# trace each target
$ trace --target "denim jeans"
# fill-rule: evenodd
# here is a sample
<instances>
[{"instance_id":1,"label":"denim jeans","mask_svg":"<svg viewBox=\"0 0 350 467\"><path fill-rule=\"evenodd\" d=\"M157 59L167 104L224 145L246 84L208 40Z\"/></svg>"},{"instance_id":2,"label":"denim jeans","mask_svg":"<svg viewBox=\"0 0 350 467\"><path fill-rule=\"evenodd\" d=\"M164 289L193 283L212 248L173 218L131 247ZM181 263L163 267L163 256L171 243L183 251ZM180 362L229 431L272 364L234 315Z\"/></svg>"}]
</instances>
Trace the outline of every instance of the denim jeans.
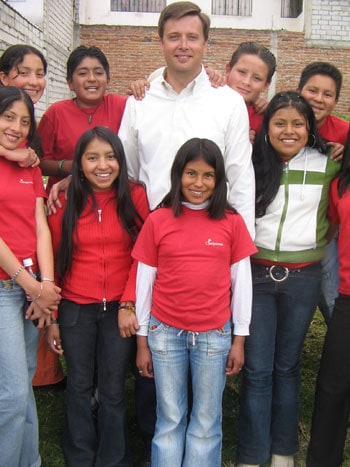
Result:
<instances>
[{"instance_id":1,"label":"denim jeans","mask_svg":"<svg viewBox=\"0 0 350 467\"><path fill-rule=\"evenodd\" d=\"M228 321L222 330L215 330L197 333L186 331L165 325L151 316L149 327L148 341L152 356L157 398L157 417L155 433L152 443L152 467L179 466L221 467L222 430L222 398L225 385L225 370L227 362L228 353L231 346L231 326ZM192 410L188 421L188 383L189 371L191 375L193 395Z\"/></svg>"},{"instance_id":2,"label":"denim jeans","mask_svg":"<svg viewBox=\"0 0 350 467\"><path fill-rule=\"evenodd\" d=\"M298 450L298 430L300 375L300 357L304 341L319 298L321 279L321 265L317 263L297 270L290 270L289 275L283 282L275 282L269 275L266 266L252 263L253 283L253 303L250 335L246 338L245 349L245 364L243 368L238 433L238 447L237 458L238 462L250 464L263 464L269 460L271 454L292 455Z\"/></svg>"},{"instance_id":3,"label":"denim jeans","mask_svg":"<svg viewBox=\"0 0 350 467\"><path fill-rule=\"evenodd\" d=\"M307 454L307 467L339 467L342 463L345 440L347 435L350 407L350 296L340 294L336 299L334 309L325 339L322 357L316 385L315 402L312 421L310 442Z\"/></svg>"},{"instance_id":4,"label":"denim jeans","mask_svg":"<svg viewBox=\"0 0 350 467\"><path fill-rule=\"evenodd\" d=\"M80 305L70 301L63 300L60 305L59 315L60 331L67 367L66 426L64 432L63 449L68 467L113 467L120 466L127 467L131 466L131 459L128 442L126 420L125 379L134 344L134 338L121 338L117 323L118 307L118 302L107 303L107 311L103 310L102 304ZM97 374L98 394L99 400L97 429L95 425L91 410L91 396L94 386L95 362L97 366Z\"/></svg>"},{"instance_id":5,"label":"denim jeans","mask_svg":"<svg viewBox=\"0 0 350 467\"><path fill-rule=\"evenodd\" d=\"M33 325L31 321L24 320L24 315L27 306L25 294L21 287L13 283L9 287L3 288L1 282L0 287L0 434L0 467L37 467L41 465L38 441L38 421L35 400L31 384L36 368L36 355L40 332Z\"/></svg>"},{"instance_id":6,"label":"denim jeans","mask_svg":"<svg viewBox=\"0 0 350 467\"><path fill-rule=\"evenodd\" d=\"M335 300L338 295L339 279L338 243L338 238L336 237L325 247L325 255L321 263L322 265L322 287L318 306L324 317L326 324L328 324L330 320L333 311Z\"/></svg>"}]
</instances>

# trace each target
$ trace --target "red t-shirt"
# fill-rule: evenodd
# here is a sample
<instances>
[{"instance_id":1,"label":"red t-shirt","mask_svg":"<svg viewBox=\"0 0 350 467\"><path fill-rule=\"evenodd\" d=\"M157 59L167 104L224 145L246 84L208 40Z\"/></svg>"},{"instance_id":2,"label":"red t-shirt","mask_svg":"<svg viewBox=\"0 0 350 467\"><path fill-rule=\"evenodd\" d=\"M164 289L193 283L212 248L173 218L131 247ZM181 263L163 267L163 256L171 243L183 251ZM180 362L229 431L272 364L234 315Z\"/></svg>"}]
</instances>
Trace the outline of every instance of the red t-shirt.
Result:
<instances>
[{"instance_id":1,"label":"red t-shirt","mask_svg":"<svg viewBox=\"0 0 350 467\"><path fill-rule=\"evenodd\" d=\"M230 266L257 251L241 216L228 212L222 220L213 220L208 217L206 210L193 210L183 206L183 213L175 219L170 208L157 209L147 219L142 229L132 253L134 258L152 267L157 267L157 275L154 285L152 301L152 315L168 325L191 331L205 331L221 327L230 317L230 297L231 291Z\"/></svg>"},{"instance_id":2,"label":"red t-shirt","mask_svg":"<svg viewBox=\"0 0 350 467\"><path fill-rule=\"evenodd\" d=\"M8 161L4 157L0 157L0 182L1 186L0 201L0 236L15 255L20 262L27 258L32 258L34 265L33 269L37 270L37 260L36 253L37 247L36 224L35 216L36 210L36 201L38 197L46 198L46 194L43 186L41 172L38 167L32 168L23 168L19 166L17 162ZM8 274L0 268L0 279L9 279Z\"/></svg>"},{"instance_id":3,"label":"red t-shirt","mask_svg":"<svg viewBox=\"0 0 350 467\"><path fill-rule=\"evenodd\" d=\"M87 109L82 109L78 107L72 99L57 102L50 106L44 114L38 127L38 132L40 136L44 155L43 160L72 160L76 144L81 135L87 130L99 125L105 126L118 133L126 102L126 97L115 94L107 94L96 108ZM60 177L50 176L47 191L48 192L53 184L60 180Z\"/></svg>"},{"instance_id":4,"label":"red t-shirt","mask_svg":"<svg viewBox=\"0 0 350 467\"><path fill-rule=\"evenodd\" d=\"M339 272L340 278L339 289L339 293L350 295L350 250L349 246L350 232L350 191L349 187L340 199L338 195L338 183L339 179L338 177L332 181L330 189L330 194L328 212L328 216L331 222L335 224L340 225L338 241L339 263Z\"/></svg>"},{"instance_id":5,"label":"red t-shirt","mask_svg":"<svg viewBox=\"0 0 350 467\"><path fill-rule=\"evenodd\" d=\"M332 115L329 115L323 124L319 129L319 133L322 138L327 142L331 142L338 143L345 145L345 144L350 126L350 123L346 121Z\"/></svg>"},{"instance_id":6,"label":"red t-shirt","mask_svg":"<svg viewBox=\"0 0 350 467\"><path fill-rule=\"evenodd\" d=\"M248 105L247 107L249 119L250 129L254 130L256 132L260 131L262 124L263 118L263 114L258 114L256 113L253 105Z\"/></svg>"}]
</instances>

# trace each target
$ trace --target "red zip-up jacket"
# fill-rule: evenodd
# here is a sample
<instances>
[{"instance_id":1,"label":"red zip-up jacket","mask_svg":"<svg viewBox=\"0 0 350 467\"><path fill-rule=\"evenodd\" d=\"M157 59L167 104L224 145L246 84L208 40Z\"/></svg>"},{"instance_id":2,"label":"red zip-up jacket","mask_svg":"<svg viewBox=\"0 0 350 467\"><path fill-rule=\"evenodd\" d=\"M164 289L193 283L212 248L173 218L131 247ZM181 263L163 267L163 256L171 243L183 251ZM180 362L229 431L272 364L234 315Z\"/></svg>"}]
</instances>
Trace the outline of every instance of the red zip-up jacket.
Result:
<instances>
[{"instance_id":1,"label":"red zip-up jacket","mask_svg":"<svg viewBox=\"0 0 350 467\"><path fill-rule=\"evenodd\" d=\"M116 199L113 189L105 192L95 192L97 206L93 208L92 199L89 200L78 221L77 227L73 235L74 247L71 270L67 272L62 282L62 298L70 300L80 304L99 303L114 301L135 301L135 291L137 263L131 258L131 252L133 245L128 235L123 228L116 212ZM51 232L54 252L56 257L61 235L61 226L64 209L66 202L64 195L59 198L64 207L58 210L56 214L50 215L48 219ZM130 182L132 198L135 206L142 218L146 218L149 212L149 208L145 189L140 185Z\"/></svg>"}]
</instances>

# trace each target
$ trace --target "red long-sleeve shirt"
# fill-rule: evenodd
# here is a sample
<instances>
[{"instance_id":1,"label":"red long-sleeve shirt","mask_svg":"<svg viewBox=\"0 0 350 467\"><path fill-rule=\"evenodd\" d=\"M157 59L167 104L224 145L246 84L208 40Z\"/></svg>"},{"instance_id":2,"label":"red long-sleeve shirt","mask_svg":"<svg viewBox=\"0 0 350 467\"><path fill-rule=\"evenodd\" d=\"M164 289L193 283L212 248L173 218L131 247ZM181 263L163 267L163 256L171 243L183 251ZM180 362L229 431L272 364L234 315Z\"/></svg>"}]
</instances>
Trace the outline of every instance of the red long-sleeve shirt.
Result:
<instances>
[{"instance_id":1,"label":"red long-sleeve shirt","mask_svg":"<svg viewBox=\"0 0 350 467\"><path fill-rule=\"evenodd\" d=\"M67 272L61 285L62 289L62 297L80 304L107 302L116 300L123 301L135 301L136 268L137 264L131 257L132 242L122 226L116 212L116 199L113 189L105 192L95 192L97 205L94 209L90 198L80 217L73 236L74 247L71 270ZM131 192L134 205L143 219L147 217L149 210L145 189L141 186L131 182ZM64 209L59 209L56 214L49 216L49 225L51 230L54 252L57 253L61 235L61 223ZM65 203L63 195L61 202Z\"/></svg>"}]
</instances>

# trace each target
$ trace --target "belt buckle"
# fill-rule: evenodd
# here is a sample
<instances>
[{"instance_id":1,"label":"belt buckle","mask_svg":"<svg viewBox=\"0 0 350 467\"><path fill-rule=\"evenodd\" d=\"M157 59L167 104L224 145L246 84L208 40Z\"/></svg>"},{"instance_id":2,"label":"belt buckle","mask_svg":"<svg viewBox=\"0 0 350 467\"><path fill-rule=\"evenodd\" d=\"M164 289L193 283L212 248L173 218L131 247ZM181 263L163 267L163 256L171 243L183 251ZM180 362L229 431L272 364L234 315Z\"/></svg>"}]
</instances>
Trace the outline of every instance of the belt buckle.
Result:
<instances>
[{"instance_id":1,"label":"belt buckle","mask_svg":"<svg viewBox=\"0 0 350 467\"><path fill-rule=\"evenodd\" d=\"M8 290L13 289L14 283L15 282L11 279L6 279L4 280L0 280L0 288L6 289Z\"/></svg>"},{"instance_id":2,"label":"belt buckle","mask_svg":"<svg viewBox=\"0 0 350 467\"><path fill-rule=\"evenodd\" d=\"M286 280L288 278L289 274L289 270L287 267L278 265L272 265L269 269L269 274L272 280L276 282L282 282Z\"/></svg>"}]
</instances>

